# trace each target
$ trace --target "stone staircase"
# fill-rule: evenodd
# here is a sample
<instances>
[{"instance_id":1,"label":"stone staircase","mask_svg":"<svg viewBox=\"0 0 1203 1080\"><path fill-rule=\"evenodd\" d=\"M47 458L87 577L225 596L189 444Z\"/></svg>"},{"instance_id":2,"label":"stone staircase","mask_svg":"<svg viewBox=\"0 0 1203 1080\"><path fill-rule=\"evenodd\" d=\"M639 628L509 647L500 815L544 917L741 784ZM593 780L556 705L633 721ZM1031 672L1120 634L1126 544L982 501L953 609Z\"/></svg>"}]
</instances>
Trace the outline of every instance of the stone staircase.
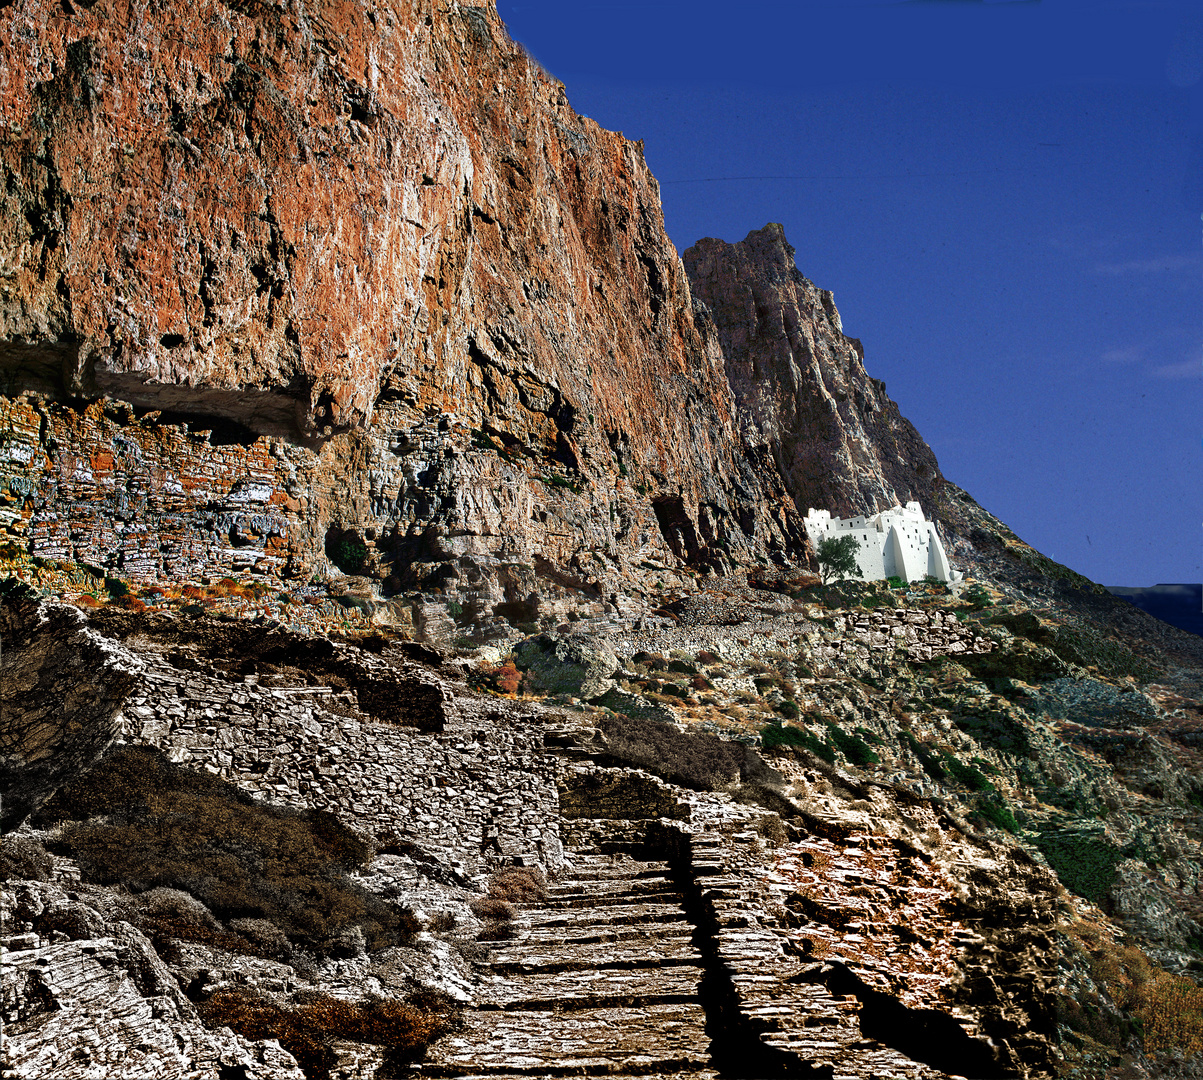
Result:
<instances>
[{"instance_id":1,"label":"stone staircase","mask_svg":"<svg viewBox=\"0 0 1203 1080\"><path fill-rule=\"evenodd\" d=\"M826 1080L946 1080L950 1076L863 1034L863 1003L855 996L832 992L823 982L820 964L801 964L783 952L781 936L737 918L747 899L737 895L743 879L725 872L728 838L705 831L681 838L690 853L685 873L677 851L670 862L638 860L627 854L570 854L572 871L551 889L547 902L520 910L514 922L515 938L493 948L492 981L484 983L461 1031L438 1041L417 1071L420 1076L445 1078L640 1077L795 1076Z\"/></svg>"},{"instance_id":2,"label":"stone staircase","mask_svg":"<svg viewBox=\"0 0 1203 1080\"><path fill-rule=\"evenodd\" d=\"M562 1076L711 1077L707 1017L699 997L703 961L693 942L694 926L686 916L682 895L664 862L642 862L627 855L572 854L573 870L552 888L545 904L520 910L514 922L516 938L493 949L493 982L482 987L476 1007L467 1013L465 1030L437 1042L421 1068L421 1076L515 1078Z\"/></svg>"}]
</instances>

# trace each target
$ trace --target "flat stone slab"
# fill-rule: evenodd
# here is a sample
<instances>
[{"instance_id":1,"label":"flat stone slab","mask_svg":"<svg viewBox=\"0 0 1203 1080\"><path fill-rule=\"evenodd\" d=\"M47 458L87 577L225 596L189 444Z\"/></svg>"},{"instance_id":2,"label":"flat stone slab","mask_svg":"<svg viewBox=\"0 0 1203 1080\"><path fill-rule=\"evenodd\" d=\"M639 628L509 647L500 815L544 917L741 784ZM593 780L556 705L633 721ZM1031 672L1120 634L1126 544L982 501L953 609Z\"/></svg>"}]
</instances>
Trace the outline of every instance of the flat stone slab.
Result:
<instances>
[{"instance_id":1,"label":"flat stone slab","mask_svg":"<svg viewBox=\"0 0 1203 1080\"><path fill-rule=\"evenodd\" d=\"M641 939L591 944L567 943L556 944L549 942L538 948L528 941L493 951L491 962L493 970L505 974L535 973L582 970L650 969L683 965L700 965L702 961L689 938L651 936Z\"/></svg>"},{"instance_id":2,"label":"flat stone slab","mask_svg":"<svg viewBox=\"0 0 1203 1080\"><path fill-rule=\"evenodd\" d=\"M629 971L617 970L576 970L543 974L523 974L504 977L493 984L482 986L479 992L480 1007L524 1011L576 1010L606 1008L634 1008L659 1004L696 1003L701 971L693 966L669 967Z\"/></svg>"},{"instance_id":3,"label":"flat stone slab","mask_svg":"<svg viewBox=\"0 0 1203 1080\"><path fill-rule=\"evenodd\" d=\"M545 927L615 926L659 922L675 922L683 918L683 909L679 903L630 903L618 905L600 905L583 908L566 908L558 911L543 909L520 911L515 920L515 926Z\"/></svg>"},{"instance_id":4,"label":"flat stone slab","mask_svg":"<svg viewBox=\"0 0 1203 1080\"><path fill-rule=\"evenodd\" d=\"M710 1075L704 1012L696 1003L689 1005L654 1004L638 1008L604 1008L588 1011L528 1013L476 1012L465 1015L466 1030L437 1041L422 1066L422 1075L433 1077L579 1075L667 1076L677 1073Z\"/></svg>"},{"instance_id":5,"label":"flat stone slab","mask_svg":"<svg viewBox=\"0 0 1203 1080\"><path fill-rule=\"evenodd\" d=\"M551 894L550 898L538 907L546 909L586 906L601 904L613 904L629 899L641 902L651 902L655 900L680 903L682 898L680 891L672 882L651 880L645 888L631 888L628 883L615 883L615 887L583 890Z\"/></svg>"},{"instance_id":6,"label":"flat stone slab","mask_svg":"<svg viewBox=\"0 0 1203 1080\"><path fill-rule=\"evenodd\" d=\"M606 942L616 942L620 943L642 941L651 949L662 942L680 939L690 939L694 931L694 926L683 918L678 921L595 926L584 924L575 929L554 926L550 927L538 926L522 931L521 944L511 948L545 948L549 945L561 945L571 947L590 945ZM508 946L495 952L508 951Z\"/></svg>"}]
</instances>

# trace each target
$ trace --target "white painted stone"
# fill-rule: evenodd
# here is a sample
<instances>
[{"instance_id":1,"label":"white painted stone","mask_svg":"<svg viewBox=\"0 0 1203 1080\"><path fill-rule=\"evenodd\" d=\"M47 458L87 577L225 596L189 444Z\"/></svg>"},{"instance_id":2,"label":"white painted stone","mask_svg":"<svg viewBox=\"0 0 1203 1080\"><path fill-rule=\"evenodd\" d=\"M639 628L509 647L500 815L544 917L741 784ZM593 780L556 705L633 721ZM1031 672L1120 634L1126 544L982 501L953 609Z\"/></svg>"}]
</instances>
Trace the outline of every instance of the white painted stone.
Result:
<instances>
[{"instance_id":1,"label":"white painted stone","mask_svg":"<svg viewBox=\"0 0 1203 1080\"><path fill-rule=\"evenodd\" d=\"M882 580L894 575L908 582L930 575L944 582L959 581L963 575L951 569L934 522L925 519L919 502L911 501L904 507L896 506L875 515L833 519L829 511L810 508L804 523L815 548L825 538L852 535L858 540L857 564L865 580Z\"/></svg>"}]
</instances>

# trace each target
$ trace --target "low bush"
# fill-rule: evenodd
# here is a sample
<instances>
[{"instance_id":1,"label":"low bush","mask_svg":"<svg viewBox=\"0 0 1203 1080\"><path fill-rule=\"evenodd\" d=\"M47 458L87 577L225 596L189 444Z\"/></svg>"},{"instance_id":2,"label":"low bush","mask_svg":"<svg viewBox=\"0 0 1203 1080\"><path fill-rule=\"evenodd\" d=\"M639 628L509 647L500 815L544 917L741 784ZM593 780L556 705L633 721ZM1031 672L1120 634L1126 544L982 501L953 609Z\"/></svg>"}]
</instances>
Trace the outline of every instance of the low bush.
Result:
<instances>
[{"instance_id":1,"label":"low bush","mask_svg":"<svg viewBox=\"0 0 1203 1080\"><path fill-rule=\"evenodd\" d=\"M943 754L945 764L955 780L974 791L979 792L994 791L994 785L978 770L970 765L966 765L949 752Z\"/></svg>"},{"instance_id":2,"label":"low bush","mask_svg":"<svg viewBox=\"0 0 1203 1080\"><path fill-rule=\"evenodd\" d=\"M1143 1047L1147 1055L1178 1051L1188 1055L1203 1053L1203 989L1187 978L1165 972L1137 948L1105 946L1093 953L1092 974L1097 982L1105 984L1114 1001L1135 1020L1142 1035Z\"/></svg>"},{"instance_id":3,"label":"low bush","mask_svg":"<svg viewBox=\"0 0 1203 1080\"><path fill-rule=\"evenodd\" d=\"M801 714L801 710L795 701L786 699L779 703L775 707L776 711L786 719L797 719Z\"/></svg>"},{"instance_id":4,"label":"low bush","mask_svg":"<svg viewBox=\"0 0 1203 1080\"><path fill-rule=\"evenodd\" d=\"M768 751L777 747L798 747L812 752L829 764L834 764L836 757L835 748L828 743L823 742L808 731L796 727L770 724L761 729L762 746Z\"/></svg>"},{"instance_id":5,"label":"low bush","mask_svg":"<svg viewBox=\"0 0 1203 1080\"><path fill-rule=\"evenodd\" d=\"M411 941L419 926L413 913L380 899L346 878L344 871L367 863L371 847L329 812L302 812L266 806L222 779L170 763L160 751L145 747L121 747L77 781L61 790L36 813L39 825L64 825L51 850L78 859L85 881L122 885L139 894L161 887L187 892L221 919L268 919L294 943L322 952L344 931L359 925L371 950ZM172 925L187 928L189 921L177 910Z\"/></svg>"},{"instance_id":6,"label":"low bush","mask_svg":"<svg viewBox=\"0 0 1203 1080\"><path fill-rule=\"evenodd\" d=\"M517 936L517 932L512 924L511 920L495 919L497 920L487 920L477 935L477 941L484 942L512 940Z\"/></svg>"},{"instance_id":7,"label":"low bush","mask_svg":"<svg viewBox=\"0 0 1203 1080\"><path fill-rule=\"evenodd\" d=\"M287 936L273 923L265 919L257 918L237 918L230 921L228 925L229 930L235 933L253 945L258 955L273 959L283 960L289 957L292 951Z\"/></svg>"},{"instance_id":8,"label":"low bush","mask_svg":"<svg viewBox=\"0 0 1203 1080\"><path fill-rule=\"evenodd\" d=\"M0 845L0 881L22 880L48 881L52 877L53 861L40 842L28 837L10 835L5 837Z\"/></svg>"},{"instance_id":9,"label":"low bush","mask_svg":"<svg viewBox=\"0 0 1203 1080\"><path fill-rule=\"evenodd\" d=\"M975 609L980 610L984 608L994 606L994 602L989 593L983 586L975 583L963 592L962 598Z\"/></svg>"},{"instance_id":10,"label":"low bush","mask_svg":"<svg viewBox=\"0 0 1203 1080\"><path fill-rule=\"evenodd\" d=\"M859 737L846 733L836 725L828 722L827 727L830 741L847 759L851 763L860 767L880 762L880 757Z\"/></svg>"},{"instance_id":11,"label":"low bush","mask_svg":"<svg viewBox=\"0 0 1203 1080\"><path fill-rule=\"evenodd\" d=\"M974 714L955 713L952 718L958 729L974 738L981 745L1015 755L1027 757L1034 753L1027 728L1003 708L992 708L985 706Z\"/></svg>"},{"instance_id":12,"label":"low bush","mask_svg":"<svg viewBox=\"0 0 1203 1080\"><path fill-rule=\"evenodd\" d=\"M948 774L941 764L938 756L918 741L911 732L903 730L899 734L901 739L912 751L918 758L925 773L931 778L937 780L944 780Z\"/></svg>"},{"instance_id":13,"label":"low bush","mask_svg":"<svg viewBox=\"0 0 1203 1080\"><path fill-rule=\"evenodd\" d=\"M667 723L610 713L601 718L599 726L605 738L608 754L624 763L646 769L674 783L697 790L723 790L749 772L755 766L749 757L756 757L754 752L738 743L729 742L715 735L702 733L686 733Z\"/></svg>"},{"instance_id":14,"label":"low bush","mask_svg":"<svg viewBox=\"0 0 1203 1080\"><path fill-rule=\"evenodd\" d=\"M332 1044L338 1039L381 1046L386 1049L386 1071L420 1059L433 1041L455 1028L456 1018L453 1006L430 995L408 1002L386 999L352 1002L319 994L300 1006L287 1009L245 988L220 990L198 1005L200 1016L209 1028L227 1026L249 1040L278 1039L281 1045L295 1057L308 1080L328 1080L338 1060Z\"/></svg>"},{"instance_id":15,"label":"low bush","mask_svg":"<svg viewBox=\"0 0 1203 1080\"><path fill-rule=\"evenodd\" d=\"M974 813L1002 829L1013 834L1018 832L1019 824L1009 806L1001 796L995 795L994 798L980 798L974 808Z\"/></svg>"},{"instance_id":16,"label":"low bush","mask_svg":"<svg viewBox=\"0 0 1203 1080\"><path fill-rule=\"evenodd\" d=\"M491 896L486 896L470 901L469 906L473 913L482 920L511 921L515 914L515 909L511 903Z\"/></svg>"},{"instance_id":17,"label":"low bush","mask_svg":"<svg viewBox=\"0 0 1203 1080\"><path fill-rule=\"evenodd\" d=\"M1036 839L1036 845L1067 889L1101 906L1118 876L1116 868L1123 855L1118 847L1101 835L1069 832L1053 827L1040 832Z\"/></svg>"},{"instance_id":18,"label":"low bush","mask_svg":"<svg viewBox=\"0 0 1203 1080\"><path fill-rule=\"evenodd\" d=\"M545 901L548 895L546 881L541 871L531 867L507 867L494 872L490 878L488 892L489 897L509 903L539 903Z\"/></svg>"}]
</instances>

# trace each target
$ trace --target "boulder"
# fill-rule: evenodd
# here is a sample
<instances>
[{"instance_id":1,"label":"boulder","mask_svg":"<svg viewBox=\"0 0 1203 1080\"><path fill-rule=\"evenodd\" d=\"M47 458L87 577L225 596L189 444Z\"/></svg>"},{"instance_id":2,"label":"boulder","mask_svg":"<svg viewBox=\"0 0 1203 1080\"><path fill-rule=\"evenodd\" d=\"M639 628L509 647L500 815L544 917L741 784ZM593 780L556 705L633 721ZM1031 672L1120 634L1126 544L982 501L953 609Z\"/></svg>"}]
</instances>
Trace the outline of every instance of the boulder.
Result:
<instances>
[{"instance_id":1,"label":"boulder","mask_svg":"<svg viewBox=\"0 0 1203 1080\"><path fill-rule=\"evenodd\" d=\"M619 668L620 662L608 643L598 635L576 634L562 636L555 634L543 634L522 643L516 650L516 666L527 673L536 689L548 694L565 694L588 700L599 698L617 685L611 677Z\"/></svg>"}]
</instances>

